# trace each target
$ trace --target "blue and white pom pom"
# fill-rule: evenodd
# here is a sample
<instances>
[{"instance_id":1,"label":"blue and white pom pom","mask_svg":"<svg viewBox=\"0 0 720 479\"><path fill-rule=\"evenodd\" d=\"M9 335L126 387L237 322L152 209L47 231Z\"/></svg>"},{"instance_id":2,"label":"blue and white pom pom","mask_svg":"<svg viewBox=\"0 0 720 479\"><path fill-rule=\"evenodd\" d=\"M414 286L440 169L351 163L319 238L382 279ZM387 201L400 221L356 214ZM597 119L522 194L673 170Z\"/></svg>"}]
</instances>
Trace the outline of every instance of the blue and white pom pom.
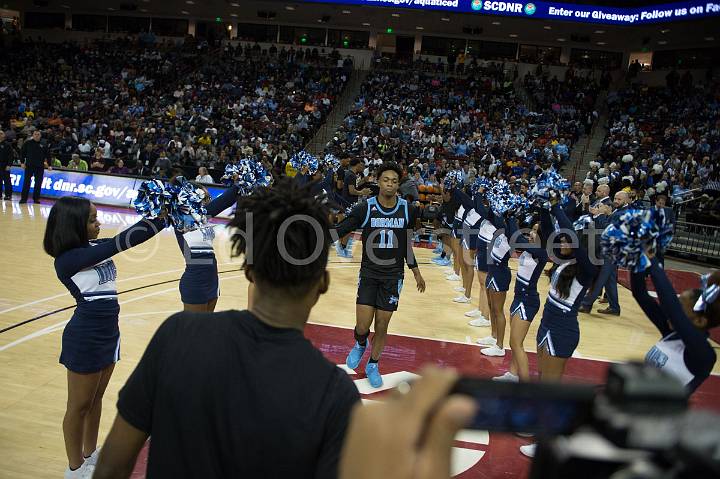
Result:
<instances>
[{"instance_id":1,"label":"blue and white pom pom","mask_svg":"<svg viewBox=\"0 0 720 479\"><path fill-rule=\"evenodd\" d=\"M164 207L169 203L171 196L171 192L167 190L164 182L157 179L150 179L142 182L138 189L138 193L136 198L133 203L137 213L147 219L156 219L162 212Z\"/></svg>"},{"instance_id":2,"label":"blue and white pom pom","mask_svg":"<svg viewBox=\"0 0 720 479\"><path fill-rule=\"evenodd\" d=\"M340 165L340 161L335 155L331 154L326 154L323 159L322 163L324 168L326 172L332 171L335 172L339 169Z\"/></svg>"},{"instance_id":3,"label":"blue and white pom pom","mask_svg":"<svg viewBox=\"0 0 720 479\"><path fill-rule=\"evenodd\" d=\"M573 222L573 227L575 231L581 231L594 225L594 220L592 215L587 214L579 217L577 220Z\"/></svg>"},{"instance_id":4,"label":"blue and white pom pom","mask_svg":"<svg viewBox=\"0 0 720 479\"><path fill-rule=\"evenodd\" d=\"M144 181L138 189L138 195L134 203L137 213L148 219L157 218L165 209L170 220L178 231L185 232L199 228L207 223L206 210L204 205L205 193L202 189L197 188L182 177L177 177L173 185L163 183L161 180L155 179Z\"/></svg>"},{"instance_id":5,"label":"blue and white pom pom","mask_svg":"<svg viewBox=\"0 0 720 479\"><path fill-rule=\"evenodd\" d=\"M272 176L264 167L261 163L251 159L242 159L236 164L230 164L226 165L225 175L222 178L226 184L231 184L235 183L238 187L241 195L250 195L255 188L269 186L272 182Z\"/></svg>"},{"instance_id":6,"label":"blue and white pom pom","mask_svg":"<svg viewBox=\"0 0 720 479\"><path fill-rule=\"evenodd\" d=\"M570 189L570 183L552 168L538 176L535 186L529 192L530 196L548 201L551 197L551 192L562 193Z\"/></svg>"},{"instance_id":7,"label":"blue and white pom pom","mask_svg":"<svg viewBox=\"0 0 720 479\"><path fill-rule=\"evenodd\" d=\"M672 240L673 225L667 222L664 210L651 209L629 209L622 214L614 218L604 231L601 238L601 244L604 254L612 259L618 265L636 272L644 271L650 264L650 260L646 252L653 254L664 251Z\"/></svg>"},{"instance_id":8,"label":"blue and white pom pom","mask_svg":"<svg viewBox=\"0 0 720 479\"><path fill-rule=\"evenodd\" d=\"M313 175L317 172L319 165L318 159L313 155L303 150L298 152L290 158L290 162L291 166L299 173L306 167L308 168L308 174Z\"/></svg>"},{"instance_id":9,"label":"blue and white pom pom","mask_svg":"<svg viewBox=\"0 0 720 479\"><path fill-rule=\"evenodd\" d=\"M487 197L490 207L495 214L501 216L510 211L513 211L529 207L525 198L512 192L508 183L504 180L500 180L492 185L488 190Z\"/></svg>"},{"instance_id":10,"label":"blue and white pom pom","mask_svg":"<svg viewBox=\"0 0 720 479\"><path fill-rule=\"evenodd\" d=\"M475 196L480 190L482 188L484 192L488 191L492 186L492 182L488 178L484 177L476 177L475 181L470 185L471 196Z\"/></svg>"},{"instance_id":11,"label":"blue and white pom pom","mask_svg":"<svg viewBox=\"0 0 720 479\"><path fill-rule=\"evenodd\" d=\"M455 188L459 185L462 185L463 181L463 176L461 170L450 170L446 175L443 182L444 190L449 191Z\"/></svg>"},{"instance_id":12,"label":"blue and white pom pom","mask_svg":"<svg viewBox=\"0 0 720 479\"><path fill-rule=\"evenodd\" d=\"M207 224L207 211L204 205L206 197L205 191L197 187L182 177L176 177L176 185L169 185L168 187L173 197L169 205L168 213L176 230L183 233L197 229Z\"/></svg>"}]
</instances>

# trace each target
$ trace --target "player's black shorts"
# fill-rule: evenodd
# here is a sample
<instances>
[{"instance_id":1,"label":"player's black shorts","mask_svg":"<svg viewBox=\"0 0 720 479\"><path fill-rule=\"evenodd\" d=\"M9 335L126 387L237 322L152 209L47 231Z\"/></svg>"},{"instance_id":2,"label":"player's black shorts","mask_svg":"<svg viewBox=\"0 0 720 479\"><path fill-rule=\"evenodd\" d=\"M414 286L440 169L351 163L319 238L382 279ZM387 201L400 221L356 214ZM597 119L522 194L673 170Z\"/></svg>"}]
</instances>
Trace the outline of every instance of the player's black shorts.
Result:
<instances>
[{"instance_id":1,"label":"player's black shorts","mask_svg":"<svg viewBox=\"0 0 720 479\"><path fill-rule=\"evenodd\" d=\"M398 307L400 293L403 285L403 278L391 279L380 279L365 277L359 277L356 304L371 306L377 309L387 311L396 311Z\"/></svg>"}]
</instances>

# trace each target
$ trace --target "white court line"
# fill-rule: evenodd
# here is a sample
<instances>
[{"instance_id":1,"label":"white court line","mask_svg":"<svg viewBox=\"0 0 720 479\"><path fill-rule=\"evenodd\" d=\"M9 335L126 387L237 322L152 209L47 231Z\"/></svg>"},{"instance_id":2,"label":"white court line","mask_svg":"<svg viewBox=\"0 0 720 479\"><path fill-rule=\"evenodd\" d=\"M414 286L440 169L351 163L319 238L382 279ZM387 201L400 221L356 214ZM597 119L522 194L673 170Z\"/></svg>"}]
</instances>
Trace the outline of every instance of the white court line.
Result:
<instances>
[{"instance_id":1,"label":"white court line","mask_svg":"<svg viewBox=\"0 0 720 479\"><path fill-rule=\"evenodd\" d=\"M39 299L29 302L14 306L4 310L0 310L0 314L8 313L15 310L20 309L40 303L48 301L61 297L66 296L70 296L70 292L66 292L58 294L52 296ZM166 274L174 272L184 271L184 267L183 269L176 269L140 275L127 278L118 279L118 283L122 282L127 281Z\"/></svg>"},{"instance_id":2,"label":"white court line","mask_svg":"<svg viewBox=\"0 0 720 479\"><path fill-rule=\"evenodd\" d=\"M51 333L64 326L69 320L66 320L22 337L17 340L0 347L0 352L32 339ZM127 304L147 298L163 294L172 291L177 291L177 286L159 291L157 291L119 302L120 305ZM351 267L357 267L353 265L337 264L327 265L328 269L346 268ZM219 281L223 281L233 279L244 278L244 275L233 275L235 276L221 277L220 276ZM146 314L159 314L158 312L154 312Z\"/></svg>"}]
</instances>

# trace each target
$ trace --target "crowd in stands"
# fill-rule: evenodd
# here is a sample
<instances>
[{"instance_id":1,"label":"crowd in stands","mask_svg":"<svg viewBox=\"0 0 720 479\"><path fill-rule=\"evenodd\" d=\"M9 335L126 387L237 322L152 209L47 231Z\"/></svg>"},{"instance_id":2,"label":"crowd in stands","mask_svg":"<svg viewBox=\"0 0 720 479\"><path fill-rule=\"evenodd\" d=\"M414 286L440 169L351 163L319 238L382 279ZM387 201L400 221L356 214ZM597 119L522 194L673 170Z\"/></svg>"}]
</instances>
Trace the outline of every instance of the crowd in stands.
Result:
<instances>
[{"instance_id":1,"label":"crowd in stands","mask_svg":"<svg viewBox=\"0 0 720 479\"><path fill-rule=\"evenodd\" d=\"M622 189L632 190L640 200L648 199L657 192L664 192L680 202L694 196L701 199L700 205L708 210L701 215L720 225L720 209L716 200L720 195L720 83L692 84L692 77L686 74L680 82L670 82L664 87L650 87L640 84L633 84L609 95L608 102L610 110L609 131L596 161L592 162L588 178L597 183L607 183L613 192Z\"/></svg>"},{"instance_id":2,"label":"crowd in stands","mask_svg":"<svg viewBox=\"0 0 720 479\"><path fill-rule=\"evenodd\" d=\"M0 52L3 64L14 66L0 71L0 121L8 139L18 152L33 130L39 129L50 150L55 166L143 175L164 175L176 166L222 170L227 163L241 157L255 156L280 172L289 156L303 147L322 123L348 78L347 69L330 65L312 50L300 51L273 48L263 51L258 47L226 45L214 51L203 43L161 47L144 45L134 40L107 42L49 44L28 42Z\"/></svg>"},{"instance_id":3,"label":"crowd in stands","mask_svg":"<svg viewBox=\"0 0 720 479\"><path fill-rule=\"evenodd\" d=\"M501 64L488 64L470 76L449 76L429 73L415 69L404 71L375 71L369 75L353 107L327 146L327 150L341 157L356 157L364 160L368 168L384 161L395 161L407 168L409 176L421 184L433 185L450 169L462 169L469 184L478 175L502 174L528 180L549 164L559 167L569 159L572 146L597 116L593 111L598 85L588 79L571 77L565 81L529 73L523 80L534 96L529 103L518 95L516 86Z\"/></svg>"}]
</instances>

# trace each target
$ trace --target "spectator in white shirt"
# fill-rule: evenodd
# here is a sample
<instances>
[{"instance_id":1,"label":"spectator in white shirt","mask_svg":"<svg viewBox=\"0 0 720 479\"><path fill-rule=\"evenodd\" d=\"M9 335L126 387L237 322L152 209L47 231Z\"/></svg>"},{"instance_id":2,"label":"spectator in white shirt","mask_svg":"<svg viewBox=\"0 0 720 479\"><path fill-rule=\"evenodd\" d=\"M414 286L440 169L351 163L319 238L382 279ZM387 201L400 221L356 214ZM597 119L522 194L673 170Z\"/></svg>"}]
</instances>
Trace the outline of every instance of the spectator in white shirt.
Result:
<instances>
[{"instance_id":1,"label":"spectator in white shirt","mask_svg":"<svg viewBox=\"0 0 720 479\"><path fill-rule=\"evenodd\" d=\"M196 178L196 182L201 183L207 184L211 184L214 183L214 179L208 173L208 171L206 167L200 167L198 171L198 174Z\"/></svg>"}]
</instances>

